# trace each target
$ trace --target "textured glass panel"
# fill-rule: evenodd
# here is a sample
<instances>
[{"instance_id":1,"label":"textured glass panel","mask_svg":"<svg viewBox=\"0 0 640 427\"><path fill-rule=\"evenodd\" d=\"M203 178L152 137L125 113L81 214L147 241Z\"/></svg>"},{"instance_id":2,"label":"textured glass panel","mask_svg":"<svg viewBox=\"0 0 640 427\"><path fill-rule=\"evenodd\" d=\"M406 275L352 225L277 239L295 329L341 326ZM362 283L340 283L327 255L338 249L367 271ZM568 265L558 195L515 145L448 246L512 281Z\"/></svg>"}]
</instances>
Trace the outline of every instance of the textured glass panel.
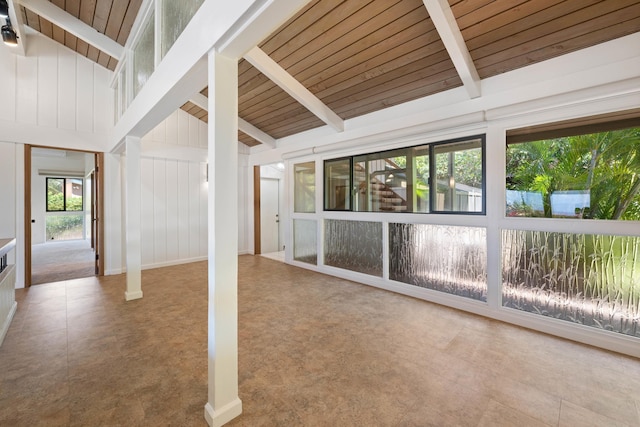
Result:
<instances>
[{"instance_id":1,"label":"textured glass panel","mask_svg":"<svg viewBox=\"0 0 640 427\"><path fill-rule=\"evenodd\" d=\"M383 268L382 263L382 223L370 222L335 220L325 220L325 245L324 249L325 259L325 264L336 267L381 277Z\"/></svg>"},{"instance_id":2,"label":"textured glass panel","mask_svg":"<svg viewBox=\"0 0 640 427\"><path fill-rule=\"evenodd\" d=\"M204 0L182 0L178 1L166 0L161 3L162 7L161 18L162 19L161 28L162 33L161 37L162 43L161 52L163 58L180 35L200 6Z\"/></svg>"},{"instance_id":3,"label":"textured glass panel","mask_svg":"<svg viewBox=\"0 0 640 427\"><path fill-rule=\"evenodd\" d=\"M544 232L538 231L502 230L502 246L503 306L633 336L640 338L640 237L632 237Z\"/></svg>"},{"instance_id":4,"label":"textured glass panel","mask_svg":"<svg viewBox=\"0 0 640 427\"><path fill-rule=\"evenodd\" d=\"M307 162L294 165L294 212L311 213L315 212L315 162Z\"/></svg>"},{"instance_id":5,"label":"textured glass panel","mask_svg":"<svg viewBox=\"0 0 640 427\"><path fill-rule=\"evenodd\" d=\"M119 74L120 76L118 89L119 93L118 100L119 98L119 117L123 116L122 115L129 105L127 97L127 84L126 73L127 65L125 64L122 68Z\"/></svg>"},{"instance_id":6,"label":"textured glass panel","mask_svg":"<svg viewBox=\"0 0 640 427\"><path fill-rule=\"evenodd\" d=\"M306 220L294 219L294 252L293 256L295 260L315 265L317 264L317 222L314 220Z\"/></svg>"},{"instance_id":7,"label":"textured glass panel","mask_svg":"<svg viewBox=\"0 0 640 427\"><path fill-rule=\"evenodd\" d=\"M330 160L325 161L324 169L325 183L325 204L324 206L325 210L351 210L351 158L344 159Z\"/></svg>"},{"instance_id":8,"label":"textured glass panel","mask_svg":"<svg viewBox=\"0 0 640 427\"><path fill-rule=\"evenodd\" d=\"M436 182L434 198L434 210L449 212L483 212L483 177L482 154L482 140L476 140L436 145L434 149L436 170Z\"/></svg>"},{"instance_id":9,"label":"textured glass panel","mask_svg":"<svg viewBox=\"0 0 640 427\"><path fill-rule=\"evenodd\" d=\"M134 82L133 80L134 98L138 94L153 72L154 70L154 16L151 14L145 26L139 39L136 43L133 49L133 68Z\"/></svg>"},{"instance_id":10,"label":"textured glass panel","mask_svg":"<svg viewBox=\"0 0 640 427\"><path fill-rule=\"evenodd\" d=\"M389 279L486 302L487 287L486 258L486 232L485 228L418 224L403 224L391 223L389 227L390 248Z\"/></svg>"},{"instance_id":11,"label":"textured glass panel","mask_svg":"<svg viewBox=\"0 0 640 427\"><path fill-rule=\"evenodd\" d=\"M119 107L120 103L120 98L119 81L117 80L115 81L114 92L114 98L113 96L114 102L113 110L114 116L114 125L118 120L120 116L120 111Z\"/></svg>"}]
</instances>

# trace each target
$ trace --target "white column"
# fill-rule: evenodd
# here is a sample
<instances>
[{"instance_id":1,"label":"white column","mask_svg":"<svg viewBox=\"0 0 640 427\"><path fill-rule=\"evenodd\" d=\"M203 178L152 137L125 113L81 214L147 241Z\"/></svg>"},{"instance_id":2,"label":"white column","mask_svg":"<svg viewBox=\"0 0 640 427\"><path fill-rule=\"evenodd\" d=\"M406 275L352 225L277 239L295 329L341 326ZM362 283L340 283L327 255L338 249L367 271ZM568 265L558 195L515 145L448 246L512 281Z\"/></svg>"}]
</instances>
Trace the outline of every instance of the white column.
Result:
<instances>
[{"instance_id":1,"label":"white column","mask_svg":"<svg viewBox=\"0 0 640 427\"><path fill-rule=\"evenodd\" d=\"M208 155L209 178L208 209L208 283L209 295L208 318L208 402L205 406L205 418L210 426L221 426L242 413L242 404L238 396L237 268L238 212L238 156L237 59L225 57L211 50L208 57L209 94Z\"/></svg>"},{"instance_id":2,"label":"white column","mask_svg":"<svg viewBox=\"0 0 640 427\"><path fill-rule=\"evenodd\" d=\"M128 136L125 139L126 160L125 158L125 223L126 245L126 284L125 299L128 301L144 297L141 288L141 189L140 166L140 138Z\"/></svg>"}]
</instances>

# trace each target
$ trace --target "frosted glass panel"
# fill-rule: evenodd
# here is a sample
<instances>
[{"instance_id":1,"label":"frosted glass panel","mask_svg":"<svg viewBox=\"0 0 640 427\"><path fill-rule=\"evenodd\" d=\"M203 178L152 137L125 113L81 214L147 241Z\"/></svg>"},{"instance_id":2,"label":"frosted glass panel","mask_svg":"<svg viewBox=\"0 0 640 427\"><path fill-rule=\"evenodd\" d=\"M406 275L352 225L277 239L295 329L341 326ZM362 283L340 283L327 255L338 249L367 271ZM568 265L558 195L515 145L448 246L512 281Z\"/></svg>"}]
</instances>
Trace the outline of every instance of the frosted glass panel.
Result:
<instances>
[{"instance_id":1,"label":"frosted glass panel","mask_svg":"<svg viewBox=\"0 0 640 427\"><path fill-rule=\"evenodd\" d=\"M126 75L127 65L125 64L122 68L119 74L120 77L119 82L118 91L119 95L118 99L119 99L119 116L120 118L129 105L127 97L127 82Z\"/></svg>"},{"instance_id":2,"label":"frosted glass panel","mask_svg":"<svg viewBox=\"0 0 640 427\"><path fill-rule=\"evenodd\" d=\"M538 231L502 230L502 242L503 306L637 337L640 337L640 237L632 237L543 232Z\"/></svg>"},{"instance_id":3,"label":"frosted glass panel","mask_svg":"<svg viewBox=\"0 0 640 427\"><path fill-rule=\"evenodd\" d=\"M304 220L294 219L293 225L294 227L294 260L316 265L317 263L317 221L313 220Z\"/></svg>"},{"instance_id":4,"label":"frosted glass panel","mask_svg":"<svg viewBox=\"0 0 640 427\"><path fill-rule=\"evenodd\" d=\"M162 21L161 28L162 33L161 37L162 41L162 58L166 54L180 35L200 6L204 0L181 0L179 1L164 1L161 3L162 7L161 17Z\"/></svg>"},{"instance_id":5,"label":"frosted glass panel","mask_svg":"<svg viewBox=\"0 0 640 427\"><path fill-rule=\"evenodd\" d=\"M391 223L389 227L390 248L389 279L486 302L487 287L486 258L486 232L485 228L418 224L397 224Z\"/></svg>"},{"instance_id":6,"label":"frosted glass panel","mask_svg":"<svg viewBox=\"0 0 640 427\"><path fill-rule=\"evenodd\" d=\"M383 268L382 263L382 223L370 222L335 220L325 220L325 228L324 233L325 243L324 248L325 264L336 267L381 277Z\"/></svg>"},{"instance_id":7,"label":"frosted glass panel","mask_svg":"<svg viewBox=\"0 0 640 427\"><path fill-rule=\"evenodd\" d=\"M151 14L148 21L145 25L139 40L136 43L133 49L134 60L133 61L133 68L134 82L133 80L134 98L138 94L153 72L154 70L154 16Z\"/></svg>"},{"instance_id":8,"label":"frosted glass panel","mask_svg":"<svg viewBox=\"0 0 640 427\"><path fill-rule=\"evenodd\" d=\"M315 162L307 162L294 165L294 212L309 213L315 212Z\"/></svg>"}]
</instances>

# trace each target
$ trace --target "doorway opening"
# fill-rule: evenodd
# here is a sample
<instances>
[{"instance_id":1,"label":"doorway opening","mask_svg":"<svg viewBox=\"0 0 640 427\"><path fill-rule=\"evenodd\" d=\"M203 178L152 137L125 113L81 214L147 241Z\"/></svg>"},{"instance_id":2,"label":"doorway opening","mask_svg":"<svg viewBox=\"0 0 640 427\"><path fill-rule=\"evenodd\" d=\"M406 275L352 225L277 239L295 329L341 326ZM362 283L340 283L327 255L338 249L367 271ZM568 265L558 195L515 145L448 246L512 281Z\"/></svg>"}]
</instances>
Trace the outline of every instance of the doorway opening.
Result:
<instances>
[{"instance_id":1,"label":"doorway opening","mask_svg":"<svg viewBox=\"0 0 640 427\"><path fill-rule=\"evenodd\" d=\"M102 261L100 256L102 252L101 199L102 188L100 175L102 159L102 154L71 150L26 146L25 159L25 286L89 277L102 274Z\"/></svg>"},{"instance_id":2,"label":"doorway opening","mask_svg":"<svg viewBox=\"0 0 640 427\"><path fill-rule=\"evenodd\" d=\"M254 216L255 222L255 253L280 261L284 263L284 229L281 225L281 216L284 209L284 163L279 163L260 166L256 166L254 170L254 195L256 199Z\"/></svg>"}]
</instances>

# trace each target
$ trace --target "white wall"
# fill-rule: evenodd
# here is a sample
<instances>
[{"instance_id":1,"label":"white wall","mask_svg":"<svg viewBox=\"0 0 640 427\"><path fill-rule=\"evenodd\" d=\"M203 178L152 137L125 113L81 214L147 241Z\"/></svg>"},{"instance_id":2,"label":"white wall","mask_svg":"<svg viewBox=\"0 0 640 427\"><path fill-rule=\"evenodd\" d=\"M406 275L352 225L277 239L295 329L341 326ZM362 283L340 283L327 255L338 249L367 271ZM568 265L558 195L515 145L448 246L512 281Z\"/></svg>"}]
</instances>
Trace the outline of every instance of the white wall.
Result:
<instances>
[{"instance_id":1,"label":"white wall","mask_svg":"<svg viewBox=\"0 0 640 427\"><path fill-rule=\"evenodd\" d=\"M14 55L5 45L0 44L0 80L2 84L2 102L0 106L0 125L3 140L19 143L102 151L107 147L108 136L113 124L113 92L109 86L112 72L46 37L37 33L29 36L29 47L27 56Z\"/></svg>"},{"instance_id":2,"label":"white wall","mask_svg":"<svg viewBox=\"0 0 640 427\"><path fill-rule=\"evenodd\" d=\"M0 142L0 238L16 238L16 216L17 212L16 205L16 159L16 144ZM16 262L16 249L8 255L8 262L12 264Z\"/></svg>"},{"instance_id":3,"label":"white wall","mask_svg":"<svg viewBox=\"0 0 640 427\"><path fill-rule=\"evenodd\" d=\"M152 268L207 259L207 200L208 194L207 171L207 124L181 110L177 110L141 139L141 210L142 268Z\"/></svg>"},{"instance_id":4,"label":"white wall","mask_svg":"<svg viewBox=\"0 0 640 427\"><path fill-rule=\"evenodd\" d=\"M141 161L141 208L142 267L148 268L207 259L207 204L208 184L206 180L206 163L193 161L143 157Z\"/></svg>"},{"instance_id":5,"label":"white wall","mask_svg":"<svg viewBox=\"0 0 640 427\"><path fill-rule=\"evenodd\" d=\"M206 243L207 217L206 199L208 186L205 181L207 160L207 140L208 124L178 109L142 138L142 176L143 236L142 263L144 268L205 259L207 255ZM238 253L249 253L249 245L246 225L249 205L245 196L247 192L248 151L243 144L239 144L238 186L239 190L238 205L239 217ZM178 197L178 251L169 247L176 243L176 208L174 204ZM196 250L196 231L199 235L200 249ZM184 219L189 219L189 228ZM199 214L199 221L195 220Z\"/></svg>"},{"instance_id":6,"label":"white wall","mask_svg":"<svg viewBox=\"0 0 640 427\"><path fill-rule=\"evenodd\" d=\"M12 203L0 203L0 233L17 237L17 246L14 253L17 269L17 287L24 287L24 184L24 144L95 151L103 151L108 145L108 138L113 122L113 92L109 87L111 72L48 38L37 33L29 33L29 47L26 57L17 55L4 45L0 43L0 80L2 84L2 101L0 105L0 164L0 182L13 184L9 186L1 185L0 194L8 193L7 197ZM112 184L106 181L107 188ZM12 165L7 168L4 163Z\"/></svg>"}]
</instances>

